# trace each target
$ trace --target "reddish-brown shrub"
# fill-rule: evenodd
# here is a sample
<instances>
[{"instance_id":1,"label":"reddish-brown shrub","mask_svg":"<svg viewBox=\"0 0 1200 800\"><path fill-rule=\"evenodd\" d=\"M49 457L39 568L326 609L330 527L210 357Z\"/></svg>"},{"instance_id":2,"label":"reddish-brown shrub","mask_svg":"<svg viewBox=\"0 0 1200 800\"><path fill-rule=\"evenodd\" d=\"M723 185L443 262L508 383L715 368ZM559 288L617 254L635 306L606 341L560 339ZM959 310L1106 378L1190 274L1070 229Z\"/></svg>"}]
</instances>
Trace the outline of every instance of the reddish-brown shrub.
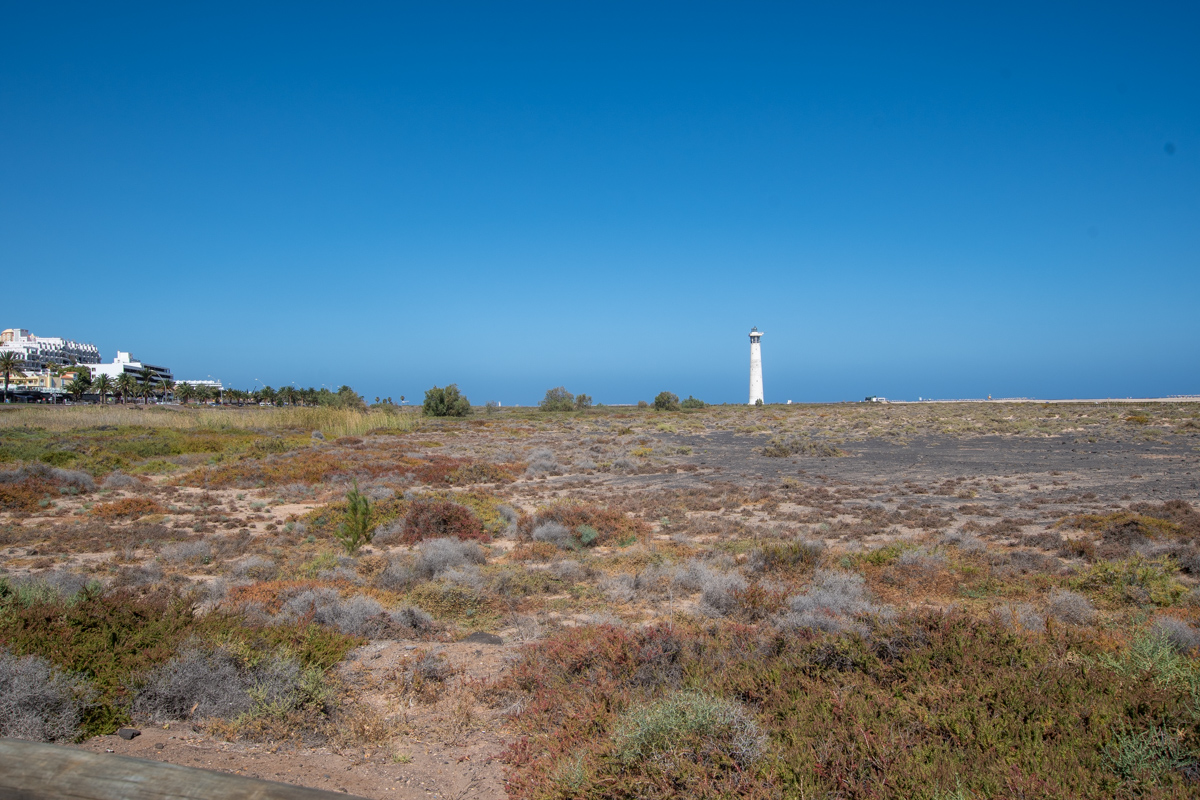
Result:
<instances>
[{"instance_id":1,"label":"reddish-brown shrub","mask_svg":"<svg viewBox=\"0 0 1200 800\"><path fill-rule=\"evenodd\" d=\"M165 513L166 509L152 499L140 497L125 498L111 502L97 505L92 510L93 514L105 519L126 518L135 519L147 515Z\"/></svg>"},{"instance_id":2,"label":"reddish-brown shrub","mask_svg":"<svg viewBox=\"0 0 1200 800\"><path fill-rule=\"evenodd\" d=\"M31 478L15 483L0 483L0 510L13 511L35 512L39 509L41 500L56 489L51 483L37 478Z\"/></svg>"},{"instance_id":3,"label":"reddish-brown shrub","mask_svg":"<svg viewBox=\"0 0 1200 800\"><path fill-rule=\"evenodd\" d=\"M556 522L573 531L582 526L589 526L598 532L596 544L605 544L628 541L632 539L648 535L650 527L646 522L631 517L617 510L571 501L564 501L547 506L522 522L521 533L527 539L536 527L547 522Z\"/></svg>"},{"instance_id":4,"label":"reddish-brown shrub","mask_svg":"<svg viewBox=\"0 0 1200 800\"><path fill-rule=\"evenodd\" d=\"M426 539L450 537L466 540L490 541L491 537L485 532L479 518L469 509L456 503L444 501L415 500L412 504L405 518L404 530L400 540L403 544L413 544Z\"/></svg>"}]
</instances>

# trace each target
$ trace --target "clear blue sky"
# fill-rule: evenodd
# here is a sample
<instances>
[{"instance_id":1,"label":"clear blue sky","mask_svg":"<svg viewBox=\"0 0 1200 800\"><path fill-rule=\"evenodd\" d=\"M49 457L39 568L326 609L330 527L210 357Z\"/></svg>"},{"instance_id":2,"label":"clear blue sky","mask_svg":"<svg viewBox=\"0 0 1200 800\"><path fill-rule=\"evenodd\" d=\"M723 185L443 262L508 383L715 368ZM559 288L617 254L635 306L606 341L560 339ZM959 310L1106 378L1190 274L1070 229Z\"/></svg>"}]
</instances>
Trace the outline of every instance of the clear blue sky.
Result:
<instances>
[{"instance_id":1,"label":"clear blue sky","mask_svg":"<svg viewBox=\"0 0 1200 800\"><path fill-rule=\"evenodd\" d=\"M1178 4L643 3L8 3L0 4L0 324L96 342L107 361L119 347L186 377L216 376L233 386L351 384L364 394L418 397L428 386L456 381L474 402L532 403L560 383L611 404L647 399L664 389L713 401L746 401L749 327L761 328L767 401L926 397L1154 395L1200 392L1200 7Z\"/></svg>"}]
</instances>

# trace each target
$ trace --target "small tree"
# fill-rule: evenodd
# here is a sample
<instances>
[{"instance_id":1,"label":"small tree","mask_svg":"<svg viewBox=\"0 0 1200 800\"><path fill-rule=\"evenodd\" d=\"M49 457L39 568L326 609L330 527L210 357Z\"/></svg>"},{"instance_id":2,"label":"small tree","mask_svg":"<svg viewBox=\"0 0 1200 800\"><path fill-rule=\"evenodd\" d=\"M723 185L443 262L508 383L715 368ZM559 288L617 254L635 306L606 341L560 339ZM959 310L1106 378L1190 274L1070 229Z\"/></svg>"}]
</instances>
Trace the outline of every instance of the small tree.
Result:
<instances>
[{"instance_id":1,"label":"small tree","mask_svg":"<svg viewBox=\"0 0 1200 800\"><path fill-rule=\"evenodd\" d=\"M660 411L676 411L680 409L680 404L678 396L668 391L665 391L658 394L654 400L654 409Z\"/></svg>"},{"instance_id":2,"label":"small tree","mask_svg":"<svg viewBox=\"0 0 1200 800\"><path fill-rule=\"evenodd\" d=\"M156 377L154 373L148 369L144 369L141 377L137 382L137 394L144 398L145 405L148 405L156 390Z\"/></svg>"},{"instance_id":3,"label":"small tree","mask_svg":"<svg viewBox=\"0 0 1200 800\"><path fill-rule=\"evenodd\" d=\"M75 372L74 378L65 388L74 400L78 401L82 399L83 395L91 389L91 380L90 371L85 368L78 368Z\"/></svg>"},{"instance_id":4,"label":"small tree","mask_svg":"<svg viewBox=\"0 0 1200 800\"><path fill-rule=\"evenodd\" d=\"M456 384L450 384L444 388L434 387L426 391L423 406L423 412L425 416L446 417L464 417L472 413L469 400L460 394Z\"/></svg>"},{"instance_id":5,"label":"small tree","mask_svg":"<svg viewBox=\"0 0 1200 800\"><path fill-rule=\"evenodd\" d=\"M572 411L575 407L575 398L573 394L568 391L562 386L547 390L543 399L539 404L539 410L547 412Z\"/></svg>"},{"instance_id":6,"label":"small tree","mask_svg":"<svg viewBox=\"0 0 1200 800\"><path fill-rule=\"evenodd\" d=\"M593 402L591 396L581 393L575 396L574 407L577 410L583 410L591 407Z\"/></svg>"},{"instance_id":7,"label":"small tree","mask_svg":"<svg viewBox=\"0 0 1200 800\"><path fill-rule=\"evenodd\" d=\"M369 543L372 539L372 534L369 529L371 516L371 507L368 498L359 492L356 481L353 488L347 495L347 508L344 519L335 533L335 537L343 545L348 555L353 555L365 544Z\"/></svg>"},{"instance_id":8,"label":"small tree","mask_svg":"<svg viewBox=\"0 0 1200 800\"><path fill-rule=\"evenodd\" d=\"M113 392L113 385L109 377L105 374L101 374L93 381L92 390L99 395L102 405L106 405L106 397Z\"/></svg>"},{"instance_id":9,"label":"small tree","mask_svg":"<svg viewBox=\"0 0 1200 800\"><path fill-rule=\"evenodd\" d=\"M136 380L132 374L127 372L123 372L117 376L115 383L115 389L120 398L123 405L126 403L128 397L132 396L136 396L137 384Z\"/></svg>"},{"instance_id":10,"label":"small tree","mask_svg":"<svg viewBox=\"0 0 1200 800\"><path fill-rule=\"evenodd\" d=\"M706 406L705 402L689 395L689 397L680 403L681 408L686 409L700 409Z\"/></svg>"},{"instance_id":11,"label":"small tree","mask_svg":"<svg viewBox=\"0 0 1200 800\"><path fill-rule=\"evenodd\" d=\"M195 397L195 392L193 386L187 383L179 383L175 393L177 398L183 405L187 405L189 401Z\"/></svg>"}]
</instances>

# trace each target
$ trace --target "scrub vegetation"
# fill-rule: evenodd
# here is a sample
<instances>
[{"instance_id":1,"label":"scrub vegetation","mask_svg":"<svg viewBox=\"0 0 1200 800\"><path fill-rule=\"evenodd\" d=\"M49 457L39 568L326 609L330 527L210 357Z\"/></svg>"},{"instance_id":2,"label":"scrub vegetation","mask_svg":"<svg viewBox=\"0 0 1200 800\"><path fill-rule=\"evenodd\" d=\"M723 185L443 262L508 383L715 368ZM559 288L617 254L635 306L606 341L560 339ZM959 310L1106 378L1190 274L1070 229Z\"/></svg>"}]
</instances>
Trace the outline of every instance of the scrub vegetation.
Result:
<instances>
[{"instance_id":1,"label":"scrub vegetation","mask_svg":"<svg viewBox=\"0 0 1200 800\"><path fill-rule=\"evenodd\" d=\"M1194 404L1121 405L953 404L726 407L662 393L644 408L597 406L559 386L538 407L442 415L466 402L449 387L424 408L0 408L0 735L52 742L88 741L125 725L186 725L213 748L232 740L268 759L281 746L355 754L353 768L400 764L437 746L440 767L518 797L1191 798L1200 790L1200 520L1194 501L1200 418Z\"/></svg>"}]
</instances>

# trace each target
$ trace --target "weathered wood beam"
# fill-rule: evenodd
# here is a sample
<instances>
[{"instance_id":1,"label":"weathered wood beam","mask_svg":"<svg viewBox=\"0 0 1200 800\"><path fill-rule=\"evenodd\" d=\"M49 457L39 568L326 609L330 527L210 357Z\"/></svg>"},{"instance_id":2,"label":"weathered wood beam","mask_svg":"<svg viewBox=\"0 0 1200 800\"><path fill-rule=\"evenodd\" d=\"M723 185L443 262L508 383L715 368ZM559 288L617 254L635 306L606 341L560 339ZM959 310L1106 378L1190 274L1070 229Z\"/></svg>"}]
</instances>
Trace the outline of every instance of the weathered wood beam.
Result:
<instances>
[{"instance_id":1,"label":"weathered wood beam","mask_svg":"<svg viewBox=\"0 0 1200 800\"><path fill-rule=\"evenodd\" d=\"M54 797L69 800L164 800L168 798L183 800L324 800L354 798L349 795L124 756L94 753L74 748L0 738L0 800L49 800Z\"/></svg>"}]
</instances>

